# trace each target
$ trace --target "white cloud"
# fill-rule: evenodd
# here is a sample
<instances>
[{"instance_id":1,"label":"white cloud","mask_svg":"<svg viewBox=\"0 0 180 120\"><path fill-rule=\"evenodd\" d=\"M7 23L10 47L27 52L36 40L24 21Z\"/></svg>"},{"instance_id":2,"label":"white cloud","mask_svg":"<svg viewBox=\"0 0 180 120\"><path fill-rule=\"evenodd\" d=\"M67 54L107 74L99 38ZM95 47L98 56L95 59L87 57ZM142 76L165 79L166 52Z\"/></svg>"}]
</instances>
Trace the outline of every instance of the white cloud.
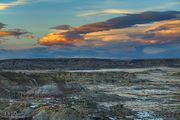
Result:
<instances>
[{"instance_id":1,"label":"white cloud","mask_svg":"<svg viewBox=\"0 0 180 120\"><path fill-rule=\"evenodd\" d=\"M103 9L105 10L95 11L87 12L79 14L79 16L94 16L102 14L129 14L136 13L138 12L134 10L130 10L116 9Z\"/></svg>"},{"instance_id":2,"label":"white cloud","mask_svg":"<svg viewBox=\"0 0 180 120\"><path fill-rule=\"evenodd\" d=\"M17 0L12 2L6 3L0 3L0 10L3 10L13 6L19 5L23 4L27 2L27 0Z\"/></svg>"},{"instance_id":3,"label":"white cloud","mask_svg":"<svg viewBox=\"0 0 180 120\"><path fill-rule=\"evenodd\" d=\"M147 54L156 54L161 53L166 51L168 50L164 48L152 47L147 47L143 49L143 52Z\"/></svg>"}]
</instances>

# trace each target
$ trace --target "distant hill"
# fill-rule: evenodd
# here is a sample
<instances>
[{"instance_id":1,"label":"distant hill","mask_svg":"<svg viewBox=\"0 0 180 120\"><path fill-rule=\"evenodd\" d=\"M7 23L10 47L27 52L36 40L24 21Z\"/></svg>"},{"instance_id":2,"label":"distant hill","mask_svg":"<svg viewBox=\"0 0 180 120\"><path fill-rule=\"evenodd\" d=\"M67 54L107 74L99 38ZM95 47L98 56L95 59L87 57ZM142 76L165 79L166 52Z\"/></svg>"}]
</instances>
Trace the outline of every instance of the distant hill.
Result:
<instances>
[{"instance_id":1,"label":"distant hill","mask_svg":"<svg viewBox=\"0 0 180 120\"><path fill-rule=\"evenodd\" d=\"M51 59L47 58L49 59L16 59L0 60L0 69L13 70L36 70L53 69L72 70L84 70L93 69L112 68L137 68L156 67L180 67L180 59L151 59L131 60L122 60L110 59L106 59L86 58L65 58Z\"/></svg>"}]
</instances>

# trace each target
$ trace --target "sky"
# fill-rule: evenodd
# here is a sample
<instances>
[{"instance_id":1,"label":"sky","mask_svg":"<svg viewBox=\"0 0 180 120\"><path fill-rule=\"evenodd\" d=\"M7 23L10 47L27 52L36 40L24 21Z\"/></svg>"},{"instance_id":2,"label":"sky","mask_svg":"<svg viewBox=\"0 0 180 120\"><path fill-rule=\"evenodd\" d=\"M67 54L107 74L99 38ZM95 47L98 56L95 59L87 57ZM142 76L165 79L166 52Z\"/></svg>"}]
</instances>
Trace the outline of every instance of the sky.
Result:
<instances>
[{"instance_id":1,"label":"sky","mask_svg":"<svg viewBox=\"0 0 180 120\"><path fill-rule=\"evenodd\" d=\"M137 59L160 58L180 58L180 0L141 0L143 1L135 0L0 0L0 59L27 58L60 58L64 57L71 58L99 58L122 59Z\"/></svg>"}]
</instances>

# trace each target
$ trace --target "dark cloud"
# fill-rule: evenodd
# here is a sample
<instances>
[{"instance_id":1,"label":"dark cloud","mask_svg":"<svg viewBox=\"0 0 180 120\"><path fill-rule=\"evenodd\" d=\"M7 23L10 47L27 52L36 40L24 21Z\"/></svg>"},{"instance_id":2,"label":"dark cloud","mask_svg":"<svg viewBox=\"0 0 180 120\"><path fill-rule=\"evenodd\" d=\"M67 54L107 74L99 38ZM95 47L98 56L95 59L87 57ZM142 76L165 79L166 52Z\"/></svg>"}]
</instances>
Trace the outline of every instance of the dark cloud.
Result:
<instances>
[{"instance_id":1,"label":"dark cloud","mask_svg":"<svg viewBox=\"0 0 180 120\"><path fill-rule=\"evenodd\" d=\"M144 32L139 34L129 35L130 36L134 38L134 39L136 38L140 38L146 40L156 40L160 43L164 44L175 43L180 43L180 20L168 20L160 22L159 22L153 25L149 26L149 28Z\"/></svg>"},{"instance_id":2,"label":"dark cloud","mask_svg":"<svg viewBox=\"0 0 180 120\"><path fill-rule=\"evenodd\" d=\"M19 37L21 35L29 33L25 31L20 29L14 29L12 30L2 29L5 28L5 24L1 23L0 24L0 37L5 37L12 36Z\"/></svg>"},{"instance_id":3,"label":"dark cloud","mask_svg":"<svg viewBox=\"0 0 180 120\"><path fill-rule=\"evenodd\" d=\"M159 21L173 19L177 18L177 15L180 14L180 12L174 11L169 11L165 12L145 12L138 14L128 14L128 15L115 18L102 22L99 22L91 24L84 25L74 29L74 32L82 34L86 34L87 33L101 31L113 29L116 29L130 27L137 24L145 24L153 22L157 22Z\"/></svg>"},{"instance_id":4,"label":"dark cloud","mask_svg":"<svg viewBox=\"0 0 180 120\"><path fill-rule=\"evenodd\" d=\"M0 24L0 29L4 28L5 26L5 24L1 23Z\"/></svg>"},{"instance_id":5,"label":"dark cloud","mask_svg":"<svg viewBox=\"0 0 180 120\"><path fill-rule=\"evenodd\" d=\"M69 25L58 25L60 26L51 27L50 29L63 30L69 30L73 28Z\"/></svg>"},{"instance_id":6,"label":"dark cloud","mask_svg":"<svg viewBox=\"0 0 180 120\"><path fill-rule=\"evenodd\" d=\"M91 57L106 58L110 58L127 59L156 58L171 58L180 57L180 54L176 54L180 52L180 49L177 44L169 45L165 45L161 46L161 44L156 44L151 46L147 45L138 46L122 44L120 45L117 43L111 43L110 45L98 47L94 46L90 47L91 46L86 47L82 46L77 48L78 47L69 47L61 49L62 48L43 47L39 47L27 49L11 50L13 49L0 49L0 54L1 58L0 59L15 58L51 58L70 57L86 57L93 58Z\"/></svg>"},{"instance_id":7,"label":"dark cloud","mask_svg":"<svg viewBox=\"0 0 180 120\"><path fill-rule=\"evenodd\" d=\"M19 37L21 35L29 33L27 32L22 30L16 29L18 30L0 30L0 37L7 37L12 36Z\"/></svg>"}]
</instances>

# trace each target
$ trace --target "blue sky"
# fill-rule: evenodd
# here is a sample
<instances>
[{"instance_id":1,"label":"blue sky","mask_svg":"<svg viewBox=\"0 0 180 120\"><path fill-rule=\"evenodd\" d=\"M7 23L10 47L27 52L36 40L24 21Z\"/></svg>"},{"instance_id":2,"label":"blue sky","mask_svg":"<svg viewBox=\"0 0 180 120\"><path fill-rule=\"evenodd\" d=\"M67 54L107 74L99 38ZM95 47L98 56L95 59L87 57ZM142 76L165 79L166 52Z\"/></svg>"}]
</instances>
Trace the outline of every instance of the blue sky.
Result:
<instances>
[{"instance_id":1,"label":"blue sky","mask_svg":"<svg viewBox=\"0 0 180 120\"><path fill-rule=\"evenodd\" d=\"M15 58L22 58L67 57L85 57L108 58L127 59L150 58L172 58L174 57L179 58L180 47L180 24L180 6L180 0L144 0L140 2L137 0L0 0L0 59ZM112 21L111 19L116 19ZM167 12L171 11L171 13Z\"/></svg>"}]
</instances>

